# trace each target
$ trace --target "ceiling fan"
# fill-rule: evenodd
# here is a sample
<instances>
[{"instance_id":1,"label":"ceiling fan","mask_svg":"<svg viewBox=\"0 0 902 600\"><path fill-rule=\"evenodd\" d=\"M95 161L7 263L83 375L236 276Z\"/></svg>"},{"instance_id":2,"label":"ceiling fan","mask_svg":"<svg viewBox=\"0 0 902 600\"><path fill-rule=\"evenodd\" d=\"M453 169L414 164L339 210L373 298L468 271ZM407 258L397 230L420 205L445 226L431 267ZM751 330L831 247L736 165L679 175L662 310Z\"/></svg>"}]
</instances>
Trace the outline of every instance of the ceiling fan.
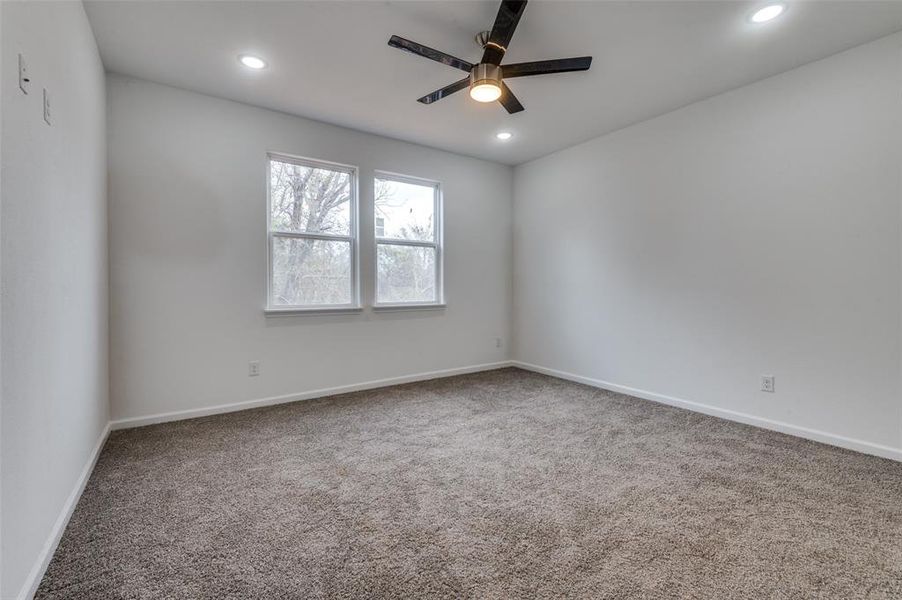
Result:
<instances>
[{"instance_id":1,"label":"ceiling fan","mask_svg":"<svg viewBox=\"0 0 902 600\"><path fill-rule=\"evenodd\" d=\"M497 100L511 114L523 111L523 107L503 80L508 78L588 70L592 60L590 56L501 65L502 60L527 4L527 0L502 0L492 31L477 35L477 40L484 48L483 59L476 65L445 53L395 35L390 38L389 45L467 72L468 76L418 99L420 103L431 104L469 86L471 99L481 102L492 102Z\"/></svg>"}]
</instances>

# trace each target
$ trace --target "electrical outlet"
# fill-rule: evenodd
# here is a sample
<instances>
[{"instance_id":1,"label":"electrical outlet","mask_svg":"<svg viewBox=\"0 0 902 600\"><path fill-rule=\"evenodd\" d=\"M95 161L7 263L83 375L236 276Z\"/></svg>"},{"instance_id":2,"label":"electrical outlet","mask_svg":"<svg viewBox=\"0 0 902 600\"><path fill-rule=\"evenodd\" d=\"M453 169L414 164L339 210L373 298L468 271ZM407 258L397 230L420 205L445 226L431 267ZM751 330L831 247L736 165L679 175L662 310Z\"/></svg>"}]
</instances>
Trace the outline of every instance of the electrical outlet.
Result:
<instances>
[{"instance_id":1,"label":"electrical outlet","mask_svg":"<svg viewBox=\"0 0 902 600\"><path fill-rule=\"evenodd\" d=\"M498 337L496 337L495 340L495 347L497 348L501 348L502 346L502 338Z\"/></svg>"},{"instance_id":2,"label":"electrical outlet","mask_svg":"<svg viewBox=\"0 0 902 600\"><path fill-rule=\"evenodd\" d=\"M29 77L26 63L23 55L18 53L18 64L19 86L21 90L24 94L28 94L28 89L30 81L30 77Z\"/></svg>"},{"instance_id":3,"label":"electrical outlet","mask_svg":"<svg viewBox=\"0 0 902 600\"><path fill-rule=\"evenodd\" d=\"M51 112L50 101L48 92L45 87L43 90L43 117L45 121L48 125L52 125L51 120Z\"/></svg>"},{"instance_id":4,"label":"electrical outlet","mask_svg":"<svg viewBox=\"0 0 902 600\"><path fill-rule=\"evenodd\" d=\"M249 366L248 375L252 377L260 375L260 361L250 361Z\"/></svg>"},{"instance_id":5,"label":"electrical outlet","mask_svg":"<svg viewBox=\"0 0 902 600\"><path fill-rule=\"evenodd\" d=\"M770 375L766 375L761 377L761 391L771 393L775 393L775 385L774 376Z\"/></svg>"}]
</instances>

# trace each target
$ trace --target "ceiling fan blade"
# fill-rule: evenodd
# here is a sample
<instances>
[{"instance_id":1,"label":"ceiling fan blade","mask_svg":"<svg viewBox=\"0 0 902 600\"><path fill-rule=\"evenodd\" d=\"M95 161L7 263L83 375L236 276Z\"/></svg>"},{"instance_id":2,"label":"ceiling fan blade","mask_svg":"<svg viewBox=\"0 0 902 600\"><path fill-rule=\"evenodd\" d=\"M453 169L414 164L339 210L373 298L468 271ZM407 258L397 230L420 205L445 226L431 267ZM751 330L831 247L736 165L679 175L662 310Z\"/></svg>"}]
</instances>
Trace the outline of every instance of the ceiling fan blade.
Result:
<instances>
[{"instance_id":1,"label":"ceiling fan blade","mask_svg":"<svg viewBox=\"0 0 902 600\"><path fill-rule=\"evenodd\" d=\"M502 94L498 101L506 109L508 113L513 114L526 110L506 84L502 82Z\"/></svg>"},{"instance_id":2,"label":"ceiling fan blade","mask_svg":"<svg viewBox=\"0 0 902 600\"><path fill-rule=\"evenodd\" d=\"M388 42L389 45L435 61L464 71L468 72L474 67L471 63L445 53L395 35L393 35Z\"/></svg>"},{"instance_id":3,"label":"ceiling fan blade","mask_svg":"<svg viewBox=\"0 0 902 600\"><path fill-rule=\"evenodd\" d=\"M469 77L467 77L442 88L418 99L418 102L426 104L430 104L465 88L469 86Z\"/></svg>"},{"instance_id":4,"label":"ceiling fan blade","mask_svg":"<svg viewBox=\"0 0 902 600\"><path fill-rule=\"evenodd\" d=\"M485 47L481 62L499 65L505 53L527 4L527 0L503 0L497 14L495 22Z\"/></svg>"},{"instance_id":5,"label":"ceiling fan blade","mask_svg":"<svg viewBox=\"0 0 902 600\"><path fill-rule=\"evenodd\" d=\"M584 71L589 69L592 61L592 57L578 57L574 58L570 58L550 60L511 64L502 66L503 78L521 77L565 72Z\"/></svg>"}]
</instances>

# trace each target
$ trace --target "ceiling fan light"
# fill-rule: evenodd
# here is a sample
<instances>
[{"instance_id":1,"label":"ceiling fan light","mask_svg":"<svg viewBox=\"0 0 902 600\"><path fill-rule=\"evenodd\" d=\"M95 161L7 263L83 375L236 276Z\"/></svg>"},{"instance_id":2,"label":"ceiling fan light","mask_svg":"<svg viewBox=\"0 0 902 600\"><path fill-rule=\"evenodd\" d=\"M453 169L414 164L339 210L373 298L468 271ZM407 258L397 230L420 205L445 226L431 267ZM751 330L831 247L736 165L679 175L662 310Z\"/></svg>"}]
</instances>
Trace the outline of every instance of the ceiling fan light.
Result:
<instances>
[{"instance_id":1,"label":"ceiling fan light","mask_svg":"<svg viewBox=\"0 0 902 600\"><path fill-rule=\"evenodd\" d=\"M499 66L488 63L481 63L474 66L470 73L470 94L471 98L479 102L487 103L496 101L501 97L502 93L501 85L502 77L502 71Z\"/></svg>"},{"instance_id":2,"label":"ceiling fan light","mask_svg":"<svg viewBox=\"0 0 902 600\"><path fill-rule=\"evenodd\" d=\"M470 94L471 98L479 102L486 103L493 102L499 99L502 92L497 83L488 81L475 84L470 89Z\"/></svg>"}]
</instances>

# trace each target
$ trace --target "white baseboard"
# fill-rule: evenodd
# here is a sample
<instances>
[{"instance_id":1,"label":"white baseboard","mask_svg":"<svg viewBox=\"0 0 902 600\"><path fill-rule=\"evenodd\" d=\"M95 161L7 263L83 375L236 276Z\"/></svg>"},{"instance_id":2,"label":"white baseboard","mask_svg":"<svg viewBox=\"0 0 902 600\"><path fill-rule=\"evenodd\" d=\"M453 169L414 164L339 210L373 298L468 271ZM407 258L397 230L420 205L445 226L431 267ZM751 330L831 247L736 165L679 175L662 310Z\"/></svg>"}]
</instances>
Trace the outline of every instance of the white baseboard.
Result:
<instances>
[{"instance_id":1,"label":"white baseboard","mask_svg":"<svg viewBox=\"0 0 902 600\"><path fill-rule=\"evenodd\" d=\"M523 362L514 360L511 365L527 370L651 401L770 430L893 460L902 461L902 449L868 442L765 418L647 391Z\"/></svg>"},{"instance_id":2,"label":"white baseboard","mask_svg":"<svg viewBox=\"0 0 902 600\"><path fill-rule=\"evenodd\" d=\"M111 421L110 425L113 430L143 426L160 423L194 418L292 402L318 398L414 382L498 369L513 366L510 360L497 362L433 371L382 379L373 380L352 384L264 398L189 410L176 411L145 416L128 418Z\"/></svg>"},{"instance_id":3,"label":"white baseboard","mask_svg":"<svg viewBox=\"0 0 902 600\"><path fill-rule=\"evenodd\" d=\"M62 536L94 468L111 429L108 422L100 435L90 455L62 509L49 535L23 585L17 597L18 600L29 600L34 596L59 543Z\"/></svg>"}]
</instances>

